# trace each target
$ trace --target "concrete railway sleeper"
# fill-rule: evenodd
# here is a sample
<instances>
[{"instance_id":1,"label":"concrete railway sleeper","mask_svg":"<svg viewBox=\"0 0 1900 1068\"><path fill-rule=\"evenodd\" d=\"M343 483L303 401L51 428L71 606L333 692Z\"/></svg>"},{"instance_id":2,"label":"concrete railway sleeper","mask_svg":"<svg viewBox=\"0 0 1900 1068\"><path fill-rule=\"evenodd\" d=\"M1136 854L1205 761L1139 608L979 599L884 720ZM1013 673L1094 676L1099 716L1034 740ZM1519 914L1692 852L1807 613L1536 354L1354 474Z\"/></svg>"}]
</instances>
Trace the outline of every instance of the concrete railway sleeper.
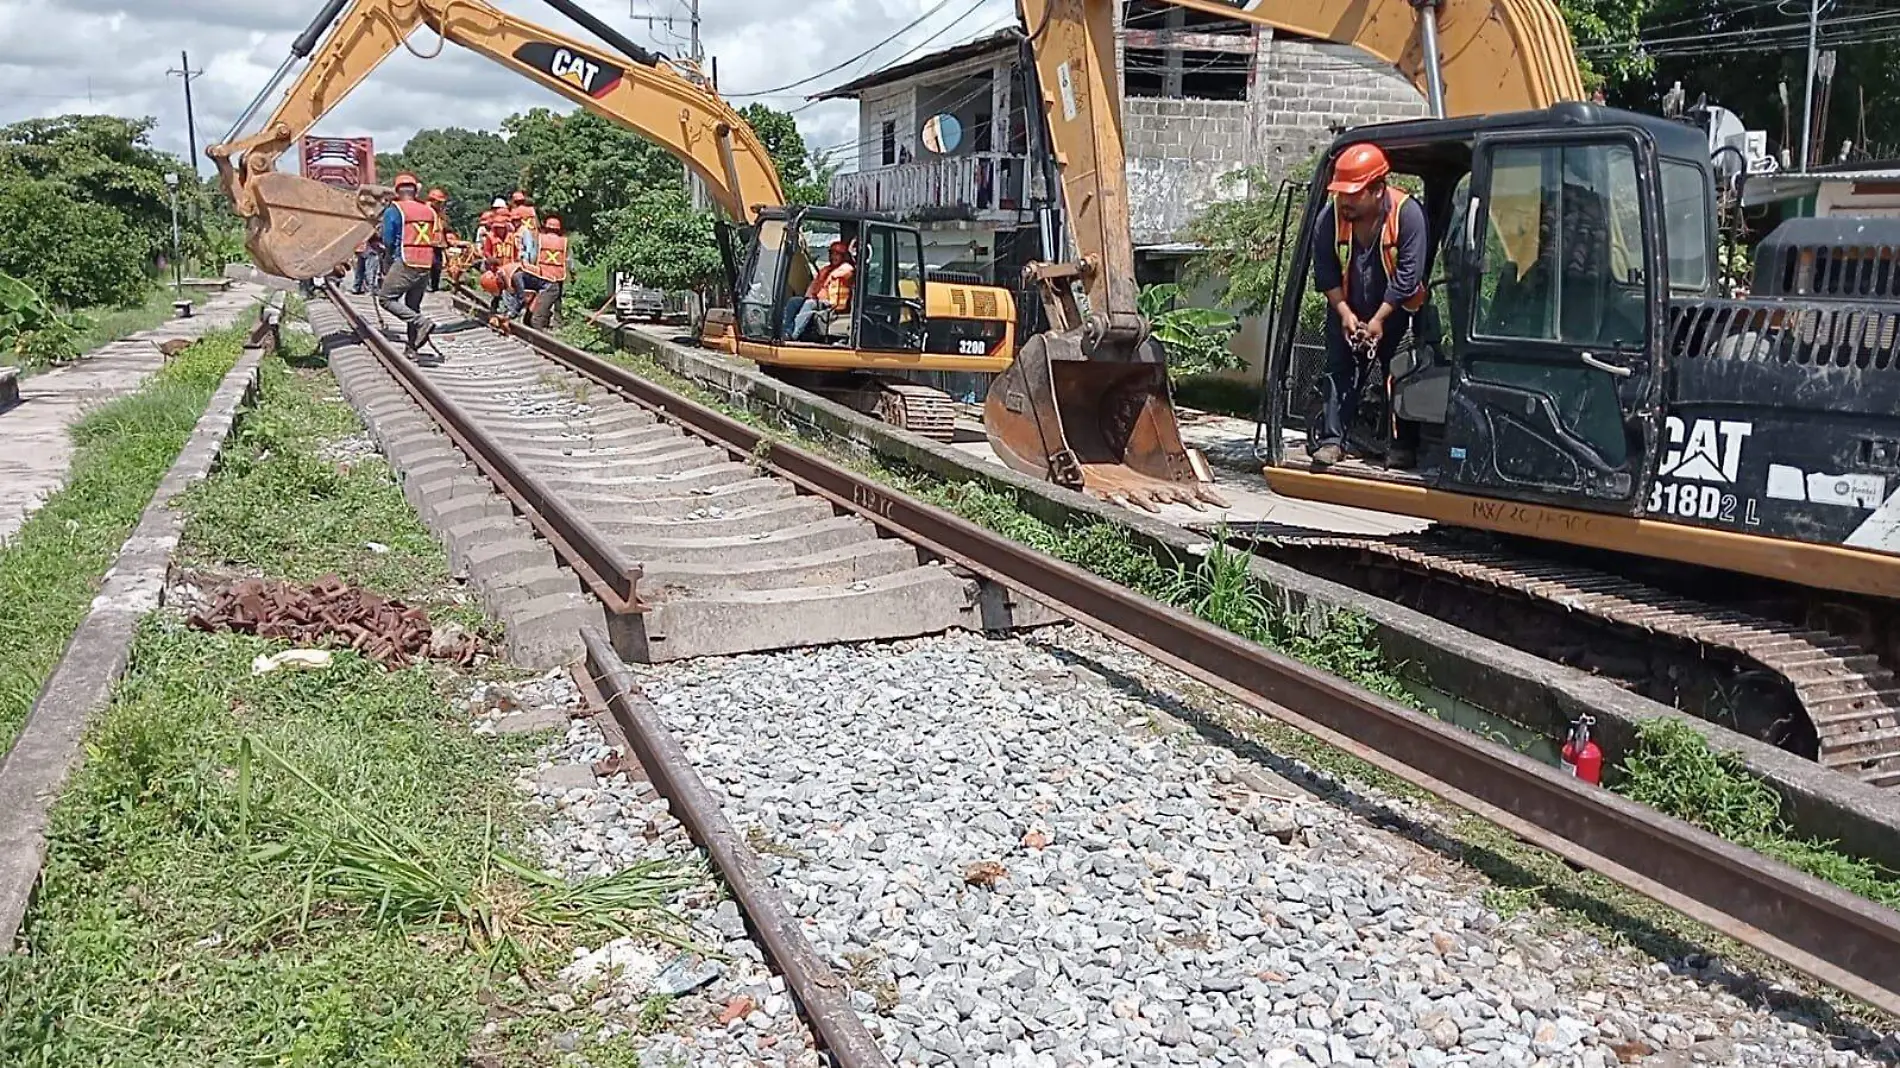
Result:
<instances>
[{"instance_id":1,"label":"concrete railway sleeper","mask_svg":"<svg viewBox=\"0 0 1900 1068\"><path fill-rule=\"evenodd\" d=\"M640 581L659 607L669 603L654 577L699 561L741 574L787 553L742 548L770 538L799 539L807 561L851 542L823 540L855 520L913 547L950 581L980 574L1260 713L1280 720L1482 817L1528 842L1628 887L1889 1013L1900 1014L1900 915L1673 819L1579 783L1520 755L1373 695L971 524L648 382L620 366L532 330L449 345L447 364L425 372L442 390L483 409L496 437L545 457L538 461L568 506L596 508L608 541L638 553L678 551L682 539L665 537L655 526L782 514L811 496L843 515L795 512L798 522L735 533L728 525L706 539L734 556L642 560ZM800 586L786 582L764 597L734 598L728 586L707 594L734 621L792 600ZM695 501L741 491L756 479L781 480L800 490L713 513ZM613 613L624 628L614 644L630 661L654 661L651 644L625 640L625 621L645 613ZM841 640L821 626L760 648L809 646ZM979 628L939 623L912 634ZM657 512L626 514L653 500ZM700 587L684 584L688 606ZM694 581L703 572L673 571ZM711 640L704 652L727 651Z\"/></svg>"}]
</instances>

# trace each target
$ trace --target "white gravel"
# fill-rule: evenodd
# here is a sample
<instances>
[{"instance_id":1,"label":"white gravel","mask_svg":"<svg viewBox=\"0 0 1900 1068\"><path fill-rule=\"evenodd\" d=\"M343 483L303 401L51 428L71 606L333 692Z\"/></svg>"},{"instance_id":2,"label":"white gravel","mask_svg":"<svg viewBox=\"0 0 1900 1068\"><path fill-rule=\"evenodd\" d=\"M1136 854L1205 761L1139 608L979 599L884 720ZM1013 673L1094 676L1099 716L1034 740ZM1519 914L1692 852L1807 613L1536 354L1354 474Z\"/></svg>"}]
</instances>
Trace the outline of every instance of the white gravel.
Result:
<instances>
[{"instance_id":1,"label":"white gravel","mask_svg":"<svg viewBox=\"0 0 1900 1068\"><path fill-rule=\"evenodd\" d=\"M962 635L883 646L824 649L633 668L738 827L753 840L812 939L854 987L854 1000L888 1054L901 1064L1047 1068L1114 1064L1578 1066L1601 1068L1638 1056L1642 1065L1855 1065L1874 1062L1833 1044L1798 1012L1744 1003L1703 972L1664 963L1565 928L1555 913L1498 916L1473 873L1405 838L1257 772L1224 749L1151 726L1156 710L1034 643ZM606 828L581 833L593 856L617 855L616 830L654 817L618 796L607 808L566 807L573 819Z\"/></svg>"},{"instance_id":2,"label":"white gravel","mask_svg":"<svg viewBox=\"0 0 1900 1068\"><path fill-rule=\"evenodd\" d=\"M562 1027L551 1040L556 1050L576 1050L585 1059L588 1040L631 1043L644 1065L686 1068L817 1068L822 1062L782 980L769 970L735 903L725 897L685 830L645 781L617 767L622 755L589 719L567 719L583 705L566 672L558 670L527 682L479 686L470 703L474 729L483 734L558 728L562 734L541 749L535 765L523 768L516 784L540 816L530 838L544 865L572 878L610 873L643 861L668 861L703 873L697 886L676 896L670 906L690 924L688 952L653 937L625 937L575 948L572 960L543 994L546 1011L559 1015Z\"/></svg>"}]
</instances>

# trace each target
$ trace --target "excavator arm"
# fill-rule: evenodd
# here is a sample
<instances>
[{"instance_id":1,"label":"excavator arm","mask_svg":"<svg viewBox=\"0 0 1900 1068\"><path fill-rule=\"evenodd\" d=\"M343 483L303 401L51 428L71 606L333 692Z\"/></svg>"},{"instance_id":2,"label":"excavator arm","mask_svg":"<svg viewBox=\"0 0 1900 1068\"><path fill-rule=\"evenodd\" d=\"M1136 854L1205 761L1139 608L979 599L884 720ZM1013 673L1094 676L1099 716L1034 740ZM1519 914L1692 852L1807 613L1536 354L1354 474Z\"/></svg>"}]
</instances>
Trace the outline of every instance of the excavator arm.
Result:
<instances>
[{"instance_id":1,"label":"excavator arm","mask_svg":"<svg viewBox=\"0 0 1900 1068\"><path fill-rule=\"evenodd\" d=\"M623 56L581 43L506 13L481 0L354 0L346 6L332 1L303 40L314 41L332 18L336 24L274 112L254 135L209 148L223 188L247 226L247 244L260 267L285 277L306 278L326 273L368 235L383 207L379 190L346 191L273 170L277 159L400 46L433 57L447 41L476 52L655 142L677 157L704 182L714 201L731 217L744 221L755 206L783 204L785 194L768 152L742 117L714 93L695 68L671 63L641 48ZM424 26L438 39L427 42Z\"/></svg>"},{"instance_id":2,"label":"excavator arm","mask_svg":"<svg viewBox=\"0 0 1900 1068\"><path fill-rule=\"evenodd\" d=\"M1138 311L1114 39L1115 0L1018 0L1037 69L1042 105L1077 247L1074 262L1033 264L1052 327L1026 344L1011 369L995 381L986 401L987 434L999 457L1012 467L1105 497L1141 504L1214 500L1183 447L1169 397L1164 358ZM1537 109L1584 94L1569 34L1553 0L1169 0L1179 6L1357 48L1396 67L1421 90L1441 116ZM1433 43L1439 62L1425 60Z\"/></svg>"}]
</instances>

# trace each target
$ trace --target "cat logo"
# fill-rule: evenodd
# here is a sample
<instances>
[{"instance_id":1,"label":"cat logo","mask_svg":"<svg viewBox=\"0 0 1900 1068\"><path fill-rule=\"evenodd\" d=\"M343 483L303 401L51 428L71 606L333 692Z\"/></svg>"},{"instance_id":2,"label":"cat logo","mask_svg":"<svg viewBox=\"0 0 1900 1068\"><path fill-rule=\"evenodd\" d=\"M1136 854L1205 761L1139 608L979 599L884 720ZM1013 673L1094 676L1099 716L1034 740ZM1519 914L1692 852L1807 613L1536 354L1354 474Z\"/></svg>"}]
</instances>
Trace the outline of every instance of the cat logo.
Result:
<instances>
[{"instance_id":1,"label":"cat logo","mask_svg":"<svg viewBox=\"0 0 1900 1068\"><path fill-rule=\"evenodd\" d=\"M601 59L586 55L567 47L547 42L527 42L515 50L514 58L595 99L600 99L618 85L624 74L623 68Z\"/></svg>"},{"instance_id":2,"label":"cat logo","mask_svg":"<svg viewBox=\"0 0 1900 1068\"><path fill-rule=\"evenodd\" d=\"M1740 421L1697 419L1687 426L1681 418L1672 415L1666 418L1666 432L1671 447L1663 453L1657 477L1734 484L1737 479L1744 440L1752 434L1752 423Z\"/></svg>"}]
</instances>

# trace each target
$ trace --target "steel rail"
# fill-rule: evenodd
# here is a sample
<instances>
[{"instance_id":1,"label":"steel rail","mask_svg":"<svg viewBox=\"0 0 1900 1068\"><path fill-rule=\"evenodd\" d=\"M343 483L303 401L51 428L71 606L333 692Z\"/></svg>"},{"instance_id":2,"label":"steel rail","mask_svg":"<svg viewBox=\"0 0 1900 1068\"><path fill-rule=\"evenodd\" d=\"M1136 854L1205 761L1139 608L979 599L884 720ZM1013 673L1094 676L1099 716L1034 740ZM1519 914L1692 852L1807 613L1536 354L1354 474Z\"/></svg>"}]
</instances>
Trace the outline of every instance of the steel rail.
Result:
<instances>
[{"instance_id":1,"label":"steel rail","mask_svg":"<svg viewBox=\"0 0 1900 1068\"><path fill-rule=\"evenodd\" d=\"M804 934L799 920L785 905L753 851L727 819L718 799L697 774L688 755L655 710L643 697L605 634L590 626L582 629L589 674L652 783L693 838L705 850L749 920L761 946L786 981L804 1016L839 1068L892 1068L851 1005L848 990Z\"/></svg>"},{"instance_id":2,"label":"steel rail","mask_svg":"<svg viewBox=\"0 0 1900 1068\"><path fill-rule=\"evenodd\" d=\"M334 287L325 287L327 295L360 339L410 397L533 526L613 614L631 614L646 610L637 590L643 568L612 543L581 512L524 465L426 375L348 303Z\"/></svg>"},{"instance_id":3,"label":"steel rail","mask_svg":"<svg viewBox=\"0 0 1900 1068\"><path fill-rule=\"evenodd\" d=\"M876 524L887 533L997 581L1242 703L1450 802L1541 848L1610 879L1889 1014L1900 1015L1900 913L1677 820L1391 701L908 496L640 377L626 368L528 327L512 326L511 333L546 355L732 452Z\"/></svg>"}]
</instances>

